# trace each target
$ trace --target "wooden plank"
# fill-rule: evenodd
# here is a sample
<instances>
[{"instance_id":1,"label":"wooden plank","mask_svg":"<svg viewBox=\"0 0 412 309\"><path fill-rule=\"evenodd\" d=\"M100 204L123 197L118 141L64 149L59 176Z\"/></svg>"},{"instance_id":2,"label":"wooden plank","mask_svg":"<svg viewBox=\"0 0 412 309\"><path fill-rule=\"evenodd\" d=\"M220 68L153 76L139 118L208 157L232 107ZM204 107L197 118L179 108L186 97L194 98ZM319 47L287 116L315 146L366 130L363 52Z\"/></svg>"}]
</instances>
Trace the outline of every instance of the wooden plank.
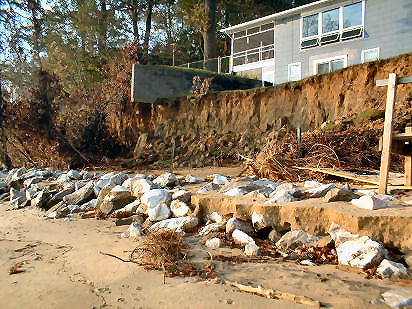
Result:
<instances>
[{"instance_id":1,"label":"wooden plank","mask_svg":"<svg viewBox=\"0 0 412 309\"><path fill-rule=\"evenodd\" d=\"M407 76L409 77L398 78L397 83L398 84L405 84L412 83L412 76ZM380 80L377 80L376 82L376 86L378 87L387 86L389 81L388 79L384 79Z\"/></svg>"},{"instance_id":2,"label":"wooden plank","mask_svg":"<svg viewBox=\"0 0 412 309\"><path fill-rule=\"evenodd\" d=\"M395 73L390 73L389 76L386 105L385 116L384 128L383 141L380 172L379 191L380 194L386 194L386 192L388 181L388 177L390 161L391 148L392 144L392 128L394 109L396 96L396 92L397 76Z\"/></svg>"},{"instance_id":3,"label":"wooden plank","mask_svg":"<svg viewBox=\"0 0 412 309\"><path fill-rule=\"evenodd\" d=\"M317 168L299 167L295 166L293 167L297 169L308 170L314 172L318 172L330 175L353 180L366 183L373 184L377 186L379 185L379 181L374 181L369 179L361 178L354 176L353 176L337 171L330 170L326 169Z\"/></svg>"},{"instance_id":4,"label":"wooden plank","mask_svg":"<svg viewBox=\"0 0 412 309\"><path fill-rule=\"evenodd\" d=\"M405 172L405 186L412 186L412 154L407 155L409 156L405 156L404 169L405 169L404 174ZM405 129L405 134L412 134L412 128L411 126L407 126Z\"/></svg>"},{"instance_id":5,"label":"wooden plank","mask_svg":"<svg viewBox=\"0 0 412 309\"><path fill-rule=\"evenodd\" d=\"M393 134L393 135L392 139L394 140L405 141L412 141L412 132L407 132L403 133Z\"/></svg>"},{"instance_id":6,"label":"wooden plank","mask_svg":"<svg viewBox=\"0 0 412 309\"><path fill-rule=\"evenodd\" d=\"M408 190L408 191L412 190L412 186L394 186L390 185L386 188L391 189L404 190ZM376 189L379 187L376 185L364 185L362 186L368 189Z\"/></svg>"}]
</instances>

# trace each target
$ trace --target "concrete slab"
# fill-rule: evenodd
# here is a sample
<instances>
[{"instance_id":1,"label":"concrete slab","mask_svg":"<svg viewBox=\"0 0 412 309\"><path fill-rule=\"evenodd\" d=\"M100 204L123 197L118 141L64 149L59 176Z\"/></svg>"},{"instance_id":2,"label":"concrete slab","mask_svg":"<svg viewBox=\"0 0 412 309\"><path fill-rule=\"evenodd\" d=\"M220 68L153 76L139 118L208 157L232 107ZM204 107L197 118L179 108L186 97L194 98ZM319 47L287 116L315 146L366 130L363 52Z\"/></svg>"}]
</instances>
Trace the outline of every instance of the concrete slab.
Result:
<instances>
[{"instance_id":1,"label":"concrete slab","mask_svg":"<svg viewBox=\"0 0 412 309\"><path fill-rule=\"evenodd\" d=\"M229 197L216 192L212 193L197 194L192 196L192 203L202 217L215 211L222 215L232 215L240 219L250 220L254 211L272 220L276 228L280 230L290 228L294 230L301 229L316 235L327 235L331 223L335 222L348 231L362 236L366 235L375 240L382 242L385 246L397 248L406 251L412 251L412 207L398 206L377 210L360 209L347 202L335 202L327 203L320 199L312 199L282 204L264 205L262 200L244 197Z\"/></svg>"}]
</instances>

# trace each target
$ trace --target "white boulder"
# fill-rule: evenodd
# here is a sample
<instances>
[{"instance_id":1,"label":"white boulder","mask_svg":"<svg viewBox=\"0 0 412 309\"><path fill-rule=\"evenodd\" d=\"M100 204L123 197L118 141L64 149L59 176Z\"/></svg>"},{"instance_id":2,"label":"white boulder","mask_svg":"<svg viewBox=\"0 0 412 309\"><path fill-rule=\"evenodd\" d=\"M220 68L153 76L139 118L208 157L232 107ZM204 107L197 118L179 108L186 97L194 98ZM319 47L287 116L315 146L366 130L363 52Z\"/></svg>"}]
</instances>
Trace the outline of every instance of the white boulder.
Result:
<instances>
[{"instance_id":1,"label":"white boulder","mask_svg":"<svg viewBox=\"0 0 412 309\"><path fill-rule=\"evenodd\" d=\"M255 256L259 254L259 247L253 242L251 243L247 243L244 248L244 253L249 256Z\"/></svg>"},{"instance_id":2,"label":"white boulder","mask_svg":"<svg viewBox=\"0 0 412 309\"><path fill-rule=\"evenodd\" d=\"M252 237L251 237L242 231L237 229L235 229L232 234L232 237L235 242L235 243L239 244L244 245L251 243L255 243Z\"/></svg>"},{"instance_id":3,"label":"white boulder","mask_svg":"<svg viewBox=\"0 0 412 309\"><path fill-rule=\"evenodd\" d=\"M148 218L151 222L155 222L164 220L168 218L169 218L171 212L169 206L168 206L164 203L162 203L154 207L151 207L147 208L146 212L148 216Z\"/></svg>"},{"instance_id":4,"label":"white boulder","mask_svg":"<svg viewBox=\"0 0 412 309\"><path fill-rule=\"evenodd\" d=\"M198 225L199 221L197 217L182 217L180 218L173 218L164 220L156 223L152 225L149 229L150 231L154 231L162 229L173 230L182 230L185 232L190 232L194 230Z\"/></svg>"},{"instance_id":5,"label":"white boulder","mask_svg":"<svg viewBox=\"0 0 412 309\"><path fill-rule=\"evenodd\" d=\"M215 249L220 248L221 244L221 240L220 239L215 237L215 238L210 239L206 241L205 246L211 249Z\"/></svg>"},{"instance_id":6,"label":"white boulder","mask_svg":"<svg viewBox=\"0 0 412 309\"><path fill-rule=\"evenodd\" d=\"M187 183L191 183L194 184L203 182L206 180L203 178L199 177L189 174L188 174L185 179L186 184Z\"/></svg>"},{"instance_id":7,"label":"white boulder","mask_svg":"<svg viewBox=\"0 0 412 309\"><path fill-rule=\"evenodd\" d=\"M227 221L226 226L226 233L229 234L230 234L237 229L246 233L253 233L254 231L253 226L248 222L239 220L235 218L231 218Z\"/></svg>"},{"instance_id":8,"label":"white boulder","mask_svg":"<svg viewBox=\"0 0 412 309\"><path fill-rule=\"evenodd\" d=\"M410 289L401 288L394 290L390 290L382 294L382 298L383 297L386 304L394 308L405 308L412 305L412 294Z\"/></svg>"},{"instance_id":9,"label":"white boulder","mask_svg":"<svg viewBox=\"0 0 412 309\"><path fill-rule=\"evenodd\" d=\"M384 277L393 278L406 278L408 275L408 271L406 267L403 264L394 262L386 259L383 259L381 263L379 265L377 269L377 273L378 273Z\"/></svg>"},{"instance_id":10,"label":"white boulder","mask_svg":"<svg viewBox=\"0 0 412 309\"><path fill-rule=\"evenodd\" d=\"M296 247L305 246L310 246L316 244L316 243L319 239L320 238L304 231L300 230L292 230L294 231L290 231L285 234L276 242L276 246L283 249L290 249L292 250L298 248Z\"/></svg>"},{"instance_id":11,"label":"white boulder","mask_svg":"<svg viewBox=\"0 0 412 309\"><path fill-rule=\"evenodd\" d=\"M260 231L271 227L272 223L269 219L260 214L255 211L254 211L252 215L252 224L256 231Z\"/></svg>"},{"instance_id":12,"label":"white boulder","mask_svg":"<svg viewBox=\"0 0 412 309\"><path fill-rule=\"evenodd\" d=\"M156 207L156 206L161 204L162 203L167 203L169 202L171 198L170 194L167 190L161 189L152 189L142 195L141 199L141 203L146 205L150 208Z\"/></svg>"},{"instance_id":13,"label":"white boulder","mask_svg":"<svg viewBox=\"0 0 412 309\"><path fill-rule=\"evenodd\" d=\"M151 180L143 178L133 178L131 181L130 188L133 196L138 196L144 193L148 192L154 188L155 186Z\"/></svg>"},{"instance_id":14,"label":"white boulder","mask_svg":"<svg viewBox=\"0 0 412 309\"><path fill-rule=\"evenodd\" d=\"M174 200L173 202L172 200L170 207L171 211L175 217L183 217L187 216L190 211L190 210L189 206L185 203L179 200Z\"/></svg>"},{"instance_id":15,"label":"white boulder","mask_svg":"<svg viewBox=\"0 0 412 309\"><path fill-rule=\"evenodd\" d=\"M351 202L354 206L361 208L372 210L381 209L388 207L388 206L385 201L379 199L373 196L368 195L364 195L357 199L352 199Z\"/></svg>"},{"instance_id":16,"label":"white boulder","mask_svg":"<svg viewBox=\"0 0 412 309\"><path fill-rule=\"evenodd\" d=\"M175 175L171 173L164 173L153 180L153 183L161 187L162 188L168 187L172 187L176 185L178 181Z\"/></svg>"},{"instance_id":17,"label":"white boulder","mask_svg":"<svg viewBox=\"0 0 412 309\"><path fill-rule=\"evenodd\" d=\"M228 184L228 180L227 177L226 177L222 175L217 174L214 176L213 183L219 185L224 185Z\"/></svg>"}]
</instances>

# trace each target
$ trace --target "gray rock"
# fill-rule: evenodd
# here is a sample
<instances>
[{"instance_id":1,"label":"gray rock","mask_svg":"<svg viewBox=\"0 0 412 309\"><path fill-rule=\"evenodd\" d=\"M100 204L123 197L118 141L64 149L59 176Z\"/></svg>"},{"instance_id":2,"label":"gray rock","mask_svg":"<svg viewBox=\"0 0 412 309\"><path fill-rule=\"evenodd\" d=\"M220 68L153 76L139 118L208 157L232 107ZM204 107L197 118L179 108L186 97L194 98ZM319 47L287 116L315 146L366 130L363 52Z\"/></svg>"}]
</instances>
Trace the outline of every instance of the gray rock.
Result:
<instances>
[{"instance_id":1,"label":"gray rock","mask_svg":"<svg viewBox=\"0 0 412 309\"><path fill-rule=\"evenodd\" d=\"M15 200L17 198L21 198L22 201L24 201L26 200L26 196L25 192L22 192L17 190L12 187L10 189L9 195L10 193L10 201Z\"/></svg>"},{"instance_id":2,"label":"gray rock","mask_svg":"<svg viewBox=\"0 0 412 309\"><path fill-rule=\"evenodd\" d=\"M40 191L31 201L31 206L34 207L42 208L46 208L46 203L47 201L50 197L50 193L46 191L42 190L44 191Z\"/></svg>"},{"instance_id":3,"label":"gray rock","mask_svg":"<svg viewBox=\"0 0 412 309\"><path fill-rule=\"evenodd\" d=\"M253 234L254 232L253 226L248 222L242 221L235 218L231 218L227 221L226 226L226 233L229 234L233 233L233 231L237 229L241 231L249 234Z\"/></svg>"},{"instance_id":4,"label":"gray rock","mask_svg":"<svg viewBox=\"0 0 412 309\"><path fill-rule=\"evenodd\" d=\"M125 181L128 179L128 175L127 175L123 173L119 173L114 175L109 178L109 182L114 183L116 185L120 185Z\"/></svg>"},{"instance_id":5,"label":"gray rock","mask_svg":"<svg viewBox=\"0 0 412 309\"><path fill-rule=\"evenodd\" d=\"M161 187L162 188L171 187L175 187L173 186L177 185L177 180L176 176L171 173L166 173L157 177L157 178L153 180L153 183Z\"/></svg>"},{"instance_id":6,"label":"gray rock","mask_svg":"<svg viewBox=\"0 0 412 309\"><path fill-rule=\"evenodd\" d=\"M357 197L352 191L349 186L346 186L342 188L334 188L328 191L326 195L322 199L327 202L344 201L350 201L355 198Z\"/></svg>"},{"instance_id":7,"label":"gray rock","mask_svg":"<svg viewBox=\"0 0 412 309\"><path fill-rule=\"evenodd\" d=\"M137 222L132 222L134 223L131 223L127 231L128 232L123 233L122 236L123 237L139 237L143 235L143 230L141 224Z\"/></svg>"},{"instance_id":8,"label":"gray rock","mask_svg":"<svg viewBox=\"0 0 412 309\"><path fill-rule=\"evenodd\" d=\"M46 216L47 216L53 212L55 211L59 211L62 208L68 206L62 201L52 207L46 211Z\"/></svg>"},{"instance_id":9,"label":"gray rock","mask_svg":"<svg viewBox=\"0 0 412 309\"><path fill-rule=\"evenodd\" d=\"M74 192L63 197L63 201L64 201L68 204L75 204L77 205L82 204L92 199L93 199L94 194L94 190L93 189L94 185L93 181L90 181L90 182L80 189Z\"/></svg>"},{"instance_id":10,"label":"gray rock","mask_svg":"<svg viewBox=\"0 0 412 309\"><path fill-rule=\"evenodd\" d=\"M136 200L115 211L114 213L123 212L136 212L140 204L140 200Z\"/></svg>"},{"instance_id":11,"label":"gray rock","mask_svg":"<svg viewBox=\"0 0 412 309\"><path fill-rule=\"evenodd\" d=\"M224 185L228 184L229 181L228 181L227 177L226 177L222 175L217 174L214 176L213 183L219 185Z\"/></svg>"},{"instance_id":12,"label":"gray rock","mask_svg":"<svg viewBox=\"0 0 412 309\"><path fill-rule=\"evenodd\" d=\"M214 222L217 223L221 223L226 224L227 220L228 219L226 219L218 213L216 212L212 212L212 213L208 215L208 219L209 219Z\"/></svg>"},{"instance_id":13,"label":"gray rock","mask_svg":"<svg viewBox=\"0 0 412 309\"><path fill-rule=\"evenodd\" d=\"M168 203L171 199L170 193L166 190L162 189L153 189L143 194L141 198L141 203L146 205L150 208L152 208L162 203Z\"/></svg>"},{"instance_id":14,"label":"gray rock","mask_svg":"<svg viewBox=\"0 0 412 309\"><path fill-rule=\"evenodd\" d=\"M72 179L68 176L65 174L63 174L59 176L56 181L58 183L67 183L71 181Z\"/></svg>"},{"instance_id":15,"label":"gray rock","mask_svg":"<svg viewBox=\"0 0 412 309\"><path fill-rule=\"evenodd\" d=\"M206 247L211 249L215 249L220 248L221 244L221 240L218 238L214 238L207 240L205 244Z\"/></svg>"},{"instance_id":16,"label":"gray rock","mask_svg":"<svg viewBox=\"0 0 412 309\"><path fill-rule=\"evenodd\" d=\"M267 180L268 179L259 179L261 180L256 180L252 183L255 185L261 187L266 187L270 186L271 191L272 190L278 186L279 186L279 183Z\"/></svg>"},{"instance_id":17,"label":"gray rock","mask_svg":"<svg viewBox=\"0 0 412 309\"><path fill-rule=\"evenodd\" d=\"M97 199L93 199L81 205L80 207L82 212L88 211L96 207Z\"/></svg>"},{"instance_id":18,"label":"gray rock","mask_svg":"<svg viewBox=\"0 0 412 309\"><path fill-rule=\"evenodd\" d=\"M185 190L179 190L172 194L172 200L179 200L187 204L189 204L191 201L191 193Z\"/></svg>"},{"instance_id":19,"label":"gray rock","mask_svg":"<svg viewBox=\"0 0 412 309\"><path fill-rule=\"evenodd\" d=\"M77 213L81 212L81 209L79 205L69 205L67 206L69 209L71 214Z\"/></svg>"},{"instance_id":20,"label":"gray rock","mask_svg":"<svg viewBox=\"0 0 412 309\"><path fill-rule=\"evenodd\" d=\"M188 215L190 211L190 210L189 206L185 203L179 200L175 200L171 202L170 209L174 217L184 217Z\"/></svg>"},{"instance_id":21,"label":"gray rock","mask_svg":"<svg viewBox=\"0 0 412 309\"><path fill-rule=\"evenodd\" d=\"M87 171L81 171L80 173L80 177L81 176L83 180L89 180L93 179L94 175L91 173Z\"/></svg>"},{"instance_id":22,"label":"gray rock","mask_svg":"<svg viewBox=\"0 0 412 309\"><path fill-rule=\"evenodd\" d=\"M304 192L311 198L319 198L325 196L327 193L329 191L336 188L335 184L324 184L320 186L312 189L308 189Z\"/></svg>"},{"instance_id":23,"label":"gray rock","mask_svg":"<svg viewBox=\"0 0 412 309\"><path fill-rule=\"evenodd\" d=\"M378 242L371 240L368 236L364 236L357 239L344 242L343 244L336 248L338 259L339 264L344 265L361 268L365 269L370 266L378 266L384 258L385 254L385 249Z\"/></svg>"},{"instance_id":24,"label":"gray rock","mask_svg":"<svg viewBox=\"0 0 412 309\"><path fill-rule=\"evenodd\" d=\"M269 219L260 214L258 214L255 210L252 215L252 224L255 230L259 232L260 231L270 228L272 225L272 221Z\"/></svg>"},{"instance_id":25,"label":"gray rock","mask_svg":"<svg viewBox=\"0 0 412 309\"><path fill-rule=\"evenodd\" d=\"M248 191L242 188L234 188L232 189L231 189L224 193L225 195L230 196L242 196L249 192Z\"/></svg>"},{"instance_id":26,"label":"gray rock","mask_svg":"<svg viewBox=\"0 0 412 309\"><path fill-rule=\"evenodd\" d=\"M271 242L275 243L279 241L280 240L282 236L279 232L274 229L272 229L268 236L268 238Z\"/></svg>"},{"instance_id":27,"label":"gray rock","mask_svg":"<svg viewBox=\"0 0 412 309\"><path fill-rule=\"evenodd\" d=\"M82 176L78 171L74 170L70 170L66 175L70 178L74 180L78 180L82 179Z\"/></svg>"},{"instance_id":28,"label":"gray rock","mask_svg":"<svg viewBox=\"0 0 412 309\"><path fill-rule=\"evenodd\" d=\"M293 202L299 200L293 196L294 195L290 193L294 191L290 191L280 188L282 189L277 189L271 194L270 195L270 199L263 204L275 204Z\"/></svg>"},{"instance_id":29,"label":"gray rock","mask_svg":"<svg viewBox=\"0 0 412 309\"><path fill-rule=\"evenodd\" d=\"M168 204L162 203L154 207L150 207L146 210L148 217L149 220L153 222L161 221L166 219L169 218L169 217L171 213L169 206L166 205Z\"/></svg>"},{"instance_id":30,"label":"gray rock","mask_svg":"<svg viewBox=\"0 0 412 309\"><path fill-rule=\"evenodd\" d=\"M325 184L312 180L308 180L304 182L304 188L316 188L321 186Z\"/></svg>"},{"instance_id":31,"label":"gray rock","mask_svg":"<svg viewBox=\"0 0 412 309\"><path fill-rule=\"evenodd\" d=\"M89 181L85 180L78 180L80 181L76 181L74 185L75 192L76 191L80 189L86 185Z\"/></svg>"},{"instance_id":32,"label":"gray rock","mask_svg":"<svg viewBox=\"0 0 412 309\"><path fill-rule=\"evenodd\" d=\"M133 223L134 222L136 222L140 224L143 224L145 220L144 219L141 215L134 215L127 218L117 218L115 222L116 226L129 225Z\"/></svg>"},{"instance_id":33,"label":"gray rock","mask_svg":"<svg viewBox=\"0 0 412 309\"><path fill-rule=\"evenodd\" d=\"M235 243L243 245L254 243L255 243L252 237L240 230L236 229L235 229L232 234L232 237Z\"/></svg>"},{"instance_id":34,"label":"gray rock","mask_svg":"<svg viewBox=\"0 0 412 309\"><path fill-rule=\"evenodd\" d=\"M212 183L208 183L210 184L207 184L198 190L197 193L203 193L213 191L219 190L220 186L218 184Z\"/></svg>"},{"instance_id":35,"label":"gray rock","mask_svg":"<svg viewBox=\"0 0 412 309\"><path fill-rule=\"evenodd\" d=\"M407 278L408 276L408 271L406 267L402 264L398 263L385 259L383 259L381 263L379 265L377 269L377 273L385 277L396 279L397 278Z\"/></svg>"},{"instance_id":36,"label":"gray rock","mask_svg":"<svg viewBox=\"0 0 412 309\"><path fill-rule=\"evenodd\" d=\"M182 230L185 232L191 232L198 226L199 222L198 218L196 217L183 217L179 218L173 218L164 220L154 224L150 227L150 231L156 231L161 229L176 230Z\"/></svg>"},{"instance_id":37,"label":"gray rock","mask_svg":"<svg viewBox=\"0 0 412 309\"><path fill-rule=\"evenodd\" d=\"M361 208L372 210L374 210L386 208L390 206L384 201L377 198L373 196L367 195L363 195L365 196L362 196L358 199L352 199L351 202L354 206Z\"/></svg>"},{"instance_id":38,"label":"gray rock","mask_svg":"<svg viewBox=\"0 0 412 309\"><path fill-rule=\"evenodd\" d=\"M115 210L120 209L124 207L135 200L131 195L127 188L125 188L119 185L117 185L117 186L111 189L105 196L103 201L99 206L100 211L105 214L108 214ZM96 201L96 206L97 208L98 201Z\"/></svg>"},{"instance_id":39,"label":"gray rock","mask_svg":"<svg viewBox=\"0 0 412 309\"><path fill-rule=\"evenodd\" d=\"M153 182L151 180L143 178L133 178L131 181L131 187L130 185L131 191L133 196L138 197L142 194L146 193L155 188L155 186Z\"/></svg>"},{"instance_id":40,"label":"gray rock","mask_svg":"<svg viewBox=\"0 0 412 309\"><path fill-rule=\"evenodd\" d=\"M252 243L247 243L244 248L244 253L249 256L255 256L259 254L259 248L254 242Z\"/></svg>"},{"instance_id":41,"label":"gray rock","mask_svg":"<svg viewBox=\"0 0 412 309\"><path fill-rule=\"evenodd\" d=\"M109 209L111 208L105 210L103 206L103 210L101 210L101 206L102 206L106 196L111 190L111 188L104 188L102 189L101 189L98 196L97 197L96 206L95 204L96 209L97 209L103 212L103 214L107 215L113 209ZM106 212L107 211L109 212Z\"/></svg>"},{"instance_id":42,"label":"gray rock","mask_svg":"<svg viewBox=\"0 0 412 309\"><path fill-rule=\"evenodd\" d=\"M287 233L283 235L281 239L277 242L276 241L276 246L282 249L288 249L293 250L301 246L310 246L315 245L318 240L319 242L319 238L315 236L304 231L299 230L295 230Z\"/></svg>"},{"instance_id":43,"label":"gray rock","mask_svg":"<svg viewBox=\"0 0 412 309\"><path fill-rule=\"evenodd\" d=\"M188 174L185 179L185 182L188 183L195 184L200 183L205 181L205 179L200 177L195 176L190 174Z\"/></svg>"},{"instance_id":44,"label":"gray rock","mask_svg":"<svg viewBox=\"0 0 412 309\"><path fill-rule=\"evenodd\" d=\"M64 197L74 192L73 188L71 187L67 189L64 189L61 191L52 196L47 202L46 206L49 208L52 207L63 200Z\"/></svg>"},{"instance_id":45,"label":"gray rock","mask_svg":"<svg viewBox=\"0 0 412 309\"><path fill-rule=\"evenodd\" d=\"M29 200L33 199L35 195L37 192L31 189L32 188L27 188L29 189L26 189L25 193L26 195L26 199Z\"/></svg>"},{"instance_id":46,"label":"gray rock","mask_svg":"<svg viewBox=\"0 0 412 309\"><path fill-rule=\"evenodd\" d=\"M35 177L29 178L25 180L24 181L23 183L24 187L28 188L32 186L30 185L43 181L43 177L37 176Z\"/></svg>"},{"instance_id":47,"label":"gray rock","mask_svg":"<svg viewBox=\"0 0 412 309\"><path fill-rule=\"evenodd\" d=\"M225 223L213 223L205 225L199 232L198 235L202 237L212 233L220 232L225 230Z\"/></svg>"},{"instance_id":48,"label":"gray rock","mask_svg":"<svg viewBox=\"0 0 412 309\"><path fill-rule=\"evenodd\" d=\"M338 247L343 243L350 240L355 240L359 238L359 234L353 234L343 229L337 224L333 222L332 223L329 229L329 234L334 241L335 242L335 246Z\"/></svg>"},{"instance_id":49,"label":"gray rock","mask_svg":"<svg viewBox=\"0 0 412 309\"><path fill-rule=\"evenodd\" d=\"M407 307L412 305L412 294L410 290L404 288L400 288L395 290L390 290L382 294L382 296L384 299L385 303L391 307L396 308Z\"/></svg>"}]
</instances>

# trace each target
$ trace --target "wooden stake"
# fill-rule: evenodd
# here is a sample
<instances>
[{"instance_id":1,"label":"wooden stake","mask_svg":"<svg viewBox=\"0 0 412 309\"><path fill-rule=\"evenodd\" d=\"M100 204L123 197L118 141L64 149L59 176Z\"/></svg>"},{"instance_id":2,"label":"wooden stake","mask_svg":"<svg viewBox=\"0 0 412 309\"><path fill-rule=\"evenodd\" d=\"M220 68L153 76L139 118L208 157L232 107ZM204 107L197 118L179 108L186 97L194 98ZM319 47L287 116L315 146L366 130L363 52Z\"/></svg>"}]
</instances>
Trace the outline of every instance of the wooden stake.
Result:
<instances>
[{"instance_id":1,"label":"wooden stake","mask_svg":"<svg viewBox=\"0 0 412 309\"><path fill-rule=\"evenodd\" d=\"M388 82L387 97L385 113L385 117L383 139L383 144L382 151L380 172L379 191L380 194L386 194L390 161L390 155L392 143L392 127L394 110L396 95L396 91L397 75L394 73L390 73Z\"/></svg>"},{"instance_id":2,"label":"wooden stake","mask_svg":"<svg viewBox=\"0 0 412 309\"><path fill-rule=\"evenodd\" d=\"M405 169L405 186L412 186L412 155L410 154L407 156L405 156L405 161L404 165ZM405 129L405 134L410 133L412 133L412 126L407 126Z\"/></svg>"}]
</instances>

